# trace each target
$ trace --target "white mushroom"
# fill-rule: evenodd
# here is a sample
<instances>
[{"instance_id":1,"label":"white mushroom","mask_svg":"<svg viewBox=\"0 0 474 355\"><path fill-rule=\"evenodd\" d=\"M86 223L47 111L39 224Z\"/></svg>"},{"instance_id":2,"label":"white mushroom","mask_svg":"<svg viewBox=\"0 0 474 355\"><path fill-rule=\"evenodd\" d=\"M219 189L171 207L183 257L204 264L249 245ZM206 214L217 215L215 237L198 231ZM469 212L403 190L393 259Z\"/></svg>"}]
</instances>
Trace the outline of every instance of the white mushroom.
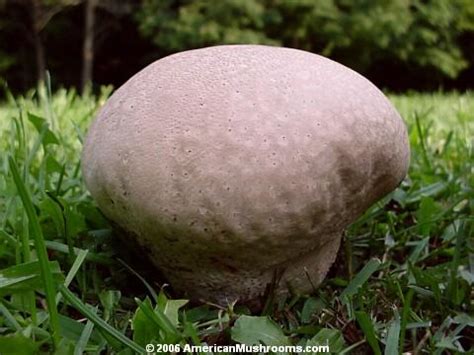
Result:
<instances>
[{"instance_id":1,"label":"white mushroom","mask_svg":"<svg viewBox=\"0 0 474 355\"><path fill-rule=\"evenodd\" d=\"M409 162L409 149L405 124L386 97L364 77L333 61L301 50L254 45L215 46L183 52L158 60L135 75L112 95L90 128L83 154L83 173L87 187L106 216L120 225L150 253L152 260L168 279L174 288L194 299L205 299L223 304L234 300L249 301L261 295L276 273L282 274L279 286L281 293L289 288L305 293L322 282L339 249L342 231L376 201L394 189L406 175Z\"/></svg>"}]
</instances>

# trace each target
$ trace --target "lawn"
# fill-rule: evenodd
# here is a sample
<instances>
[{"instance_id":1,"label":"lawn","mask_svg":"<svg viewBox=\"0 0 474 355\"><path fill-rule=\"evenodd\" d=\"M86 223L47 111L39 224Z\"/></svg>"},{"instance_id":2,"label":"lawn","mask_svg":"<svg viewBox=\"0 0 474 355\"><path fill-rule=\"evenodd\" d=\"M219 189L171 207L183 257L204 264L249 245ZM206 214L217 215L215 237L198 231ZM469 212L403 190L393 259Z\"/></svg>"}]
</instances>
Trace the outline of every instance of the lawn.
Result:
<instances>
[{"instance_id":1,"label":"lawn","mask_svg":"<svg viewBox=\"0 0 474 355\"><path fill-rule=\"evenodd\" d=\"M181 299L150 270L140 257L124 251L110 225L101 214L85 188L81 178L80 159L83 137L95 113L111 92L111 88L103 88L100 95L79 95L74 91L60 90L51 95L47 89L31 92L21 97L8 96L0 105L0 265L0 354L56 353L60 354L103 353L131 354L143 352L146 344L207 344L326 345L328 340L331 352L339 354L398 354L403 351L415 354L451 354L474 351L474 232L474 93L449 93L389 95L408 125L412 155L409 175L397 190L372 207L347 230L337 259L323 285L313 295L295 295L276 303L270 296L263 311L256 313L239 304L222 308L209 304L193 304Z\"/></svg>"}]
</instances>

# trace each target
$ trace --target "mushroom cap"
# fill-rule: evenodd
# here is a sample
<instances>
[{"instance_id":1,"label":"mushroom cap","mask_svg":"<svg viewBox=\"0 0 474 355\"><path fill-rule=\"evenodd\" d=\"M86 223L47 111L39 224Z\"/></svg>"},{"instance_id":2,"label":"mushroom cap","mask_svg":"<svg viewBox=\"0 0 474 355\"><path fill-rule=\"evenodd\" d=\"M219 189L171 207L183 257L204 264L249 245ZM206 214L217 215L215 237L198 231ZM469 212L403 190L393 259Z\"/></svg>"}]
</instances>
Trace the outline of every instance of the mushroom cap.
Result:
<instances>
[{"instance_id":1,"label":"mushroom cap","mask_svg":"<svg viewBox=\"0 0 474 355\"><path fill-rule=\"evenodd\" d=\"M83 151L83 174L87 187L106 216L117 223L150 254L152 260L176 290L187 293L188 297L224 303L237 299L244 301L257 298L278 275L278 291L294 289L300 292L309 292L322 281L335 258L343 230L376 201L397 187L407 173L409 162L409 148L406 128L399 115L382 92L362 76L342 65L318 55L295 49L253 45L230 45L205 48L178 53L156 61L135 75L114 93L104 106L90 128Z\"/></svg>"}]
</instances>

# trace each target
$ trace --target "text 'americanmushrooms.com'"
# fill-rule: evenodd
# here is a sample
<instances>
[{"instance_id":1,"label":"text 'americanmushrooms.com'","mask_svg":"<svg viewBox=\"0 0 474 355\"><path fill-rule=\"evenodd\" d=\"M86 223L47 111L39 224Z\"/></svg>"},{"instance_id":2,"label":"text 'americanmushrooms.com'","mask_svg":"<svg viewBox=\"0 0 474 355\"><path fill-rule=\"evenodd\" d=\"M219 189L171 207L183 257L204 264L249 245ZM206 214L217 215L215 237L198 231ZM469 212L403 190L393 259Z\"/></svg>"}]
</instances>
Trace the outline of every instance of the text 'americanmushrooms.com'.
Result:
<instances>
[{"instance_id":1,"label":"text 'americanmushrooms.com'","mask_svg":"<svg viewBox=\"0 0 474 355\"><path fill-rule=\"evenodd\" d=\"M103 107L90 129L83 152L83 173L87 187L105 215L120 226L145 249L150 252L152 260L176 290L190 297L225 304L234 300L251 301L263 294L275 275L280 275L277 292L295 291L306 293L322 282L337 253L343 230L375 202L398 186L407 173L409 161L409 147L405 124L386 97L364 77L334 61L301 50L253 45L232 45L206 48L179 53L159 60L142 70L116 91Z\"/></svg>"}]
</instances>

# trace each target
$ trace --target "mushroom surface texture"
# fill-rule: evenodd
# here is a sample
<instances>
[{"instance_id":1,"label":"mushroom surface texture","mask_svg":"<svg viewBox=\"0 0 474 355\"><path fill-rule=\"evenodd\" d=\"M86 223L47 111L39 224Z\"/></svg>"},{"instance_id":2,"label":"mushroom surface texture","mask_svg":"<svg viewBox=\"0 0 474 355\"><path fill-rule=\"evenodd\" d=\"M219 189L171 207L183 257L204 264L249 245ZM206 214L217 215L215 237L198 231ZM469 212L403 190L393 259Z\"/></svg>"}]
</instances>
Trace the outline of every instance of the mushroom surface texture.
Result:
<instances>
[{"instance_id":1,"label":"mushroom surface texture","mask_svg":"<svg viewBox=\"0 0 474 355\"><path fill-rule=\"evenodd\" d=\"M204 300L223 304L237 300L249 302L259 298L271 283L277 295L292 290L301 293L310 292L321 283L337 254L343 230L375 202L396 188L407 174L410 155L406 128L401 118L384 94L365 78L344 66L321 56L296 49L254 45L225 45L181 52L156 61L135 75L116 91L105 104L90 128L83 151L83 175L88 189L105 215L117 224L148 253L152 261L176 290L195 300Z\"/></svg>"}]
</instances>

